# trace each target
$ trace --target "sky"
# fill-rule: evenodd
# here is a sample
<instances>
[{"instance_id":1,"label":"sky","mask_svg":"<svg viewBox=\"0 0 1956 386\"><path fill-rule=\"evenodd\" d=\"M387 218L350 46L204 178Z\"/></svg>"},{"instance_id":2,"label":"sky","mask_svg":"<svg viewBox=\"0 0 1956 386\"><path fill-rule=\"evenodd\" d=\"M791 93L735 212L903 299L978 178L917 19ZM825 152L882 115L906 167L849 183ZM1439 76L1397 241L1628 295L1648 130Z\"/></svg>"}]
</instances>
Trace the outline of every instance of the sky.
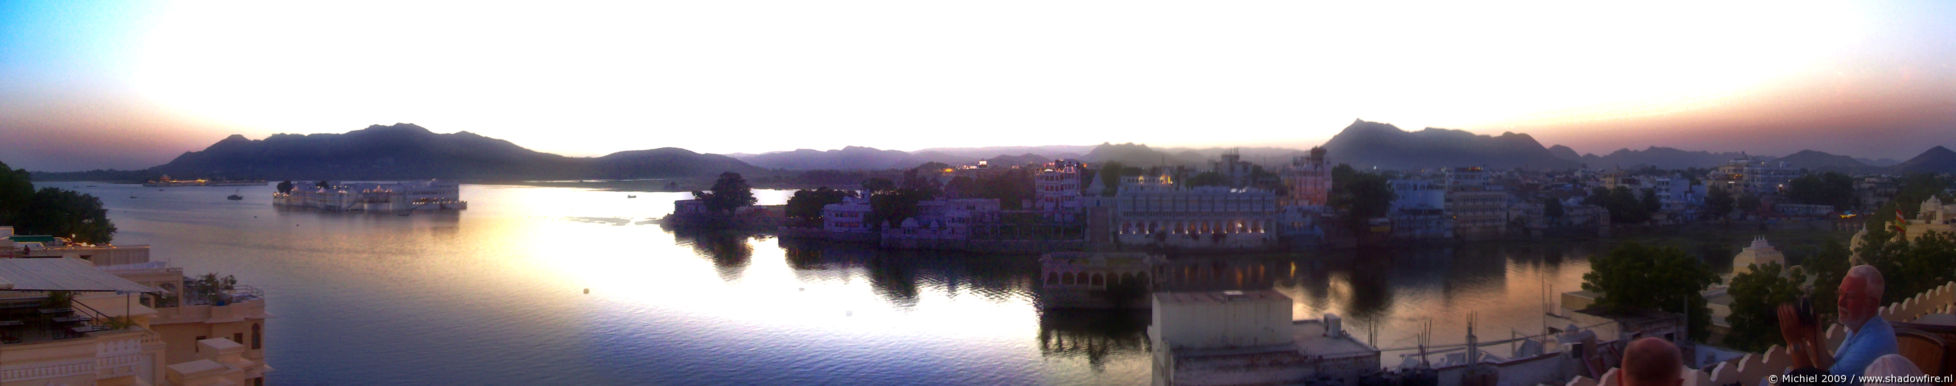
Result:
<instances>
[{"instance_id":1,"label":"sky","mask_svg":"<svg viewBox=\"0 0 1956 386\"><path fill-rule=\"evenodd\" d=\"M1641 2L1615 5L1584 2L1308 2L1284 1L789 1L479 2L0 1L0 163L40 171L149 167L238 133L256 139L276 133L337 133L377 124L415 123L437 132L469 131L549 152L581 157L662 146L729 154L865 146L891 149L1138 142L1158 146L1313 146L1357 119L1391 123L1403 128L1444 127L1489 134L1516 131L1587 153L1653 146L1779 154L1810 148L1838 154L1905 159L1935 145L1956 146L1956 2Z\"/></svg>"}]
</instances>

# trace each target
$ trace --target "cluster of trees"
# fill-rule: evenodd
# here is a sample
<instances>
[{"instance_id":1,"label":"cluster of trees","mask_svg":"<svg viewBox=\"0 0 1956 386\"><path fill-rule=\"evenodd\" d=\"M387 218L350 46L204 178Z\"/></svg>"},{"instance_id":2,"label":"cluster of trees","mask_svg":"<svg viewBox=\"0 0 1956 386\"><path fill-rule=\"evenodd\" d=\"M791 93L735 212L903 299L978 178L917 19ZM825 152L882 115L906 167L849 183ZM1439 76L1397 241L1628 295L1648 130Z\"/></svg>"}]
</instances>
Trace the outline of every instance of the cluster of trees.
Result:
<instances>
[{"instance_id":1,"label":"cluster of trees","mask_svg":"<svg viewBox=\"0 0 1956 386\"><path fill-rule=\"evenodd\" d=\"M1847 175L1836 172L1827 172L1819 174L1807 174L1789 181L1787 185L1787 197L1796 202L1804 204L1825 205L1830 205L1838 209L1856 208L1858 201L1854 193L1854 186L1853 179Z\"/></svg>"},{"instance_id":2,"label":"cluster of trees","mask_svg":"<svg viewBox=\"0 0 1956 386\"><path fill-rule=\"evenodd\" d=\"M842 202L845 198L856 197L857 193L853 191L832 189L826 186L811 190L797 190L786 203L785 214L792 225L804 227L817 227L821 225L823 220L822 210L824 206Z\"/></svg>"},{"instance_id":3,"label":"cluster of trees","mask_svg":"<svg viewBox=\"0 0 1956 386\"><path fill-rule=\"evenodd\" d=\"M0 225L13 225L20 234L42 234L71 237L74 241L86 243L110 243L117 229L107 217L107 212L99 198L91 195L55 188L34 189L27 171L10 167L0 162Z\"/></svg>"},{"instance_id":4,"label":"cluster of trees","mask_svg":"<svg viewBox=\"0 0 1956 386\"><path fill-rule=\"evenodd\" d=\"M1638 243L1625 243L1615 248L1606 255L1591 260L1591 272L1584 274L1582 289L1600 294L1595 304L1606 312L1620 314L1647 311L1658 311L1689 314L1687 324L1692 336L1703 339L1710 324L1710 312L1705 299L1700 293L1708 286L1720 282L1720 278L1712 272L1709 265L1675 247L1646 246Z\"/></svg>"},{"instance_id":5,"label":"cluster of trees","mask_svg":"<svg viewBox=\"0 0 1956 386\"><path fill-rule=\"evenodd\" d=\"M732 172L723 172L716 180L715 184L707 191L693 191L692 195L701 201L707 210L724 215L730 215L739 208L753 205L758 201L753 194L749 185L740 174Z\"/></svg>"},{"instance_id":6,"label":"cluster of trees","mask_svg":"<svg viewBox=\"0 0 1956 386\"><path fill-rule=\"evenodd\" d=\"M1352 229L1361 229L1368 219L1387 215L1391 207L1391 202L1397 198L1386 177L1379 174L1359 172L1347 164L1340 164L1332 169L1332 188L1329 194L1329 205L1346 214L1347 225Z\"/></svg>"},{"instance_id":7,"label":"cluster of trees","mask_svg":"<svg viewBox=\"0 0 1956 386\"><path fill-rule=\"evenodd\" d=\"M1835 313L1836 286L1849 268L1847 247L1838 241L1832 241L1804 257L1800 266L1786 266L1776 263L1752 266L1750 271L1735 275L1730 282L1727 293L1732 297L1731 314L1727 320L1733 327L1723 343L1729 347L1756 352L1775 344L1781 344L1777 322L1776 310L1778 305L1795 301L1802 297L1811 299L1818 317L1829 318Z\"/></svg>"},{"instance_id":8,"label":"cluster of trees","mask_svg":"<svg viewBox=\"0 0 1956 386\"><path fill-rule=\"evenodd\" d=\"M1655 213L1662 209L1662 203L1656 196L1653 190L1645 189L1639 194L1626 186L1620 186L1609 188L1595 187L1583 202L1587 205L1595 205L1605 208L1609 212L1611 223L1640 223L1650 220Z\"/></svg>"}]
</instances>

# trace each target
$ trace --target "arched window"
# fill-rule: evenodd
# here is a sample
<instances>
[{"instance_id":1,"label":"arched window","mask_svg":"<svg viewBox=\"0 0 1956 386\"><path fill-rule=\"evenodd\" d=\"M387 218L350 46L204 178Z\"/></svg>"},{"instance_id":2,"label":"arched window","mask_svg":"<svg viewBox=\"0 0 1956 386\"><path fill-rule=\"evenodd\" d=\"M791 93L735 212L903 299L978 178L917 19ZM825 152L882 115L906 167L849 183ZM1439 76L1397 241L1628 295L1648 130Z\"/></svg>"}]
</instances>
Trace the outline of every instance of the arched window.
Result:
<instances>
[{"instance_id":1,"label":"arched window","mask_svg":"<svg viewBox=\"0 0 1956 386\"><path fill-rule=\"evenodd\" d=\"M251 340L250 342L251 348L255 350L262 349L262 325L254 323L251 328Z\"/></svg>"},{"instance_id":2,"label":"arched window","mask_svg":"<svg viewBox=\"0 0 1956 386\"><path fill-rule=\"evenodd\" d=\"M1045 279L1045 283L1049 285L1058 284L1059 280L1059 275L1056 273L1048 273Z\"/></svg>"},{"instance_id":3,"label":"arched window","mask_svg":"<svg viewBox=\"0 0 1956 386\"><path fill-rule=\"evenodd\" d=\"M1099 273L1095 273L1090 275L1090 285L1097 286L1103 285L1105 284L1103 275Z\"/></svg>"},{"instance_id":4,"label":"arched window","mask_svg":"<svg viewBox=\"0 0 1956 386\"><path fill-rule=\"evenodd\" d=\"M1067 272L1063 274L1061 283L1065 285L1071 285L1076 283L1076 277L1074 273L1070 272Z\"/></svg>"}]
</instances>

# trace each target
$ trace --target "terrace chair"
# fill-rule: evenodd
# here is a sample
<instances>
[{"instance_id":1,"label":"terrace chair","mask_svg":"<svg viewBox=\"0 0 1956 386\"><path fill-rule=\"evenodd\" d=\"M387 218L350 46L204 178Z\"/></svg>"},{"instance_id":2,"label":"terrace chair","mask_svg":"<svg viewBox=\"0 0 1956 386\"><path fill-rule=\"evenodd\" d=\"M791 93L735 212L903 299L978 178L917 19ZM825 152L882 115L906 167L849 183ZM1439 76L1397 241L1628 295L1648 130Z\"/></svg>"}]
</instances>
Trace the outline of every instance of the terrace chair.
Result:
<instances>
[{"instance_id":1,"label":"terrace chair","mask_svg":"<svg viewBox=\"0 0 1956 386\"><path fill-rule=\"evenodd\" d=\"M1950 369L1947 362L1948 358L1947 352L1949 348L1945 341L1936 334L1907 327L1898 327L1894 329L1900 354L1914 364L1926 374L1935 375L1947 374Z\"/></svg>"}]
</instances>

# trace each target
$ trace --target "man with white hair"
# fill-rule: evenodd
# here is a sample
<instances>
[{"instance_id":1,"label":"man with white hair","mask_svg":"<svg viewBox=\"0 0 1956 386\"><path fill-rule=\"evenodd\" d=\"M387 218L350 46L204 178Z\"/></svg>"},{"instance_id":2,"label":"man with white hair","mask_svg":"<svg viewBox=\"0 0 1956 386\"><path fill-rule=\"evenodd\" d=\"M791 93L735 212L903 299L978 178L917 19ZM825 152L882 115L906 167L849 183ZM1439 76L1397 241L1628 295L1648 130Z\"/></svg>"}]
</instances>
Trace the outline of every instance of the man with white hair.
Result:
<instances>
[{"instance_id":1,"label":"man with white hair","mask_svg":"<svg viewBox=\"0 0 1956 386\"><path fill-rule=\"evenodd\" d=\"M1839 348L1830 353L1821 346L1825 341L1819 326L1802 322L1796 309L1791 305L1781 305L1778 314L1783 337L1791 349L1796 368L1807 367L1826 369L1830 374L1847 375L1849 381L1858 384L1858 376L1880 356L1899 353L1897 340L1891 326L1878 315L1884 284L1881 273L1870 265L1860 265L1851 268L1838 287L1837 296L1837 310L1840 323L1848 329L1848 335Z\"/></svg>"}]
</instances>

